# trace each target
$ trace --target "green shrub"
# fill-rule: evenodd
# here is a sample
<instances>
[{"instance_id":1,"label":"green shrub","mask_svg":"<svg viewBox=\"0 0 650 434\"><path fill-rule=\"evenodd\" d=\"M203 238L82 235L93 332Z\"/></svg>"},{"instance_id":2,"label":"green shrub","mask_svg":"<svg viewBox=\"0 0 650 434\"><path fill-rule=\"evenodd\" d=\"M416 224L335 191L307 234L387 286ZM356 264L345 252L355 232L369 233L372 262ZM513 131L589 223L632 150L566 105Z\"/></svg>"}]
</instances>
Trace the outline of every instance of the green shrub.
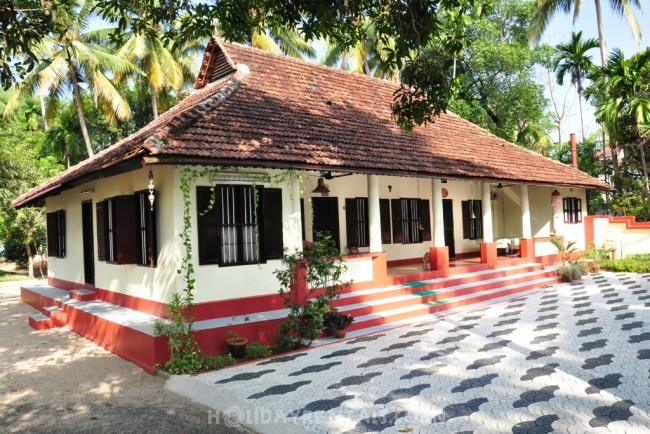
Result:
<instances>
[{"instance_id":1,"label":"green shrub","mask_svg":"<svg viewBox=\"0 0 650 434\"><path fill-rule=\"evenodd\" d=\"M560 277L566 282L570 282L574 280L580 280L583 274L581 266L576 262L563 262L556 270L556 274Z\"/></svg>"},{"instance_id":2,"label":"green shrub","mask_svg":"<svg viewBox=\"0 0 650 434\"><path fill-rule=\"evenodd\" d=\"M271 347L260 343L259 341L255 341L248 344L246 350L246 358L251 360L263 358L271 356L272 352Z\"/></svg>"},{"instance_id":3,"label":"green shrub","mask_svg":"<svg viewBox=\"0 0 650 434\"><path fill-rule=\"evenodd\" d=\"M621 259L600 261L601 269L610 271L623 272L648 273L650 272L650 254L634 254Z\"/></svg>"}]
</instances>

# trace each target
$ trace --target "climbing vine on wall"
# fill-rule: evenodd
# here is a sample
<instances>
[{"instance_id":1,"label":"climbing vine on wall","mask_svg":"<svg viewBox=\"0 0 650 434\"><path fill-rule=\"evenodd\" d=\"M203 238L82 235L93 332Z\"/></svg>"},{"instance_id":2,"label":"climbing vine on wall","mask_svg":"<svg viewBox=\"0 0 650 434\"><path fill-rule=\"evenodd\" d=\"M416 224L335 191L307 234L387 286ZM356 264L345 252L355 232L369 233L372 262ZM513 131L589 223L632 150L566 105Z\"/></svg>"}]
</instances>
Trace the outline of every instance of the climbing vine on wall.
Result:
<instances>
[{"instance_id":1,"label":"climbing vine on wall","mask_svg":"<svg viewBox=\"0 0 650 434\"><path fill-rule=\"evenodd\" d=\"M164 364L163 368L173 374L184 374L209 369L214 369L231 363L234 359L222 356L210 357L202 354L194 336L194 296L196 279L193 258L192 234L193 208L191 197L192 189L197 179L206 178L210 179L212 185L210 201L208 207L200 212L204 213L209 211L216 202L216 185L214 180L223 169L218 167L209 167L200 169L182 168L180 187L183 199L183 227L179 235L184 251L179 267L177 271L184 283L182 290L173 294L168 305L170 316L170 321L157 320L154 325L154 333L167 337L170 350L170 360ZM254 221L257 222L257 205L259 200L256 185L264 179L264 175L250 174L235 167L233 170L251 183L255 192L255 200ZM285 183L301 177L294 171L288 170L271 176L271 182L275 184Z\"/></svg>"}]
</instances>

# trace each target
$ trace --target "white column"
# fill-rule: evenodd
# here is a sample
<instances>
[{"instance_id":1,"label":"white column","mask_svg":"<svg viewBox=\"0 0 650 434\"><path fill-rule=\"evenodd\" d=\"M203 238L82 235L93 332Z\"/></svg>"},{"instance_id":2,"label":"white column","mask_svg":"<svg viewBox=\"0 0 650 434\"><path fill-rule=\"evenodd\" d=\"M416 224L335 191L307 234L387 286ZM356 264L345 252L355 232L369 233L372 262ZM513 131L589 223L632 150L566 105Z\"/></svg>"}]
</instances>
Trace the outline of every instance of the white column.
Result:
<instances>
[{"instance_id":1,"label":"white column","mask_svg":"<svg viewBox=\"0 0 650 434\"><path fill-rule=\"evenodd\" d=\"M369 251L372 253L378 253L383 251L382 241L380 209L379 192L379 184L377 175L368 175L367 178L368 198L369 230Z\"/></svg>"},{"instance_id":2,"label":"white column","mask_svg":"<svg viewBox=\"0 0 650 434\"><path fill-rule=\"evenodd\" d=\"M521 191L521 207L522 229L522 238L527 239L532 239L532 233L529 202L528 187L527 185L521 185L520 189Z\"/></svg>"},{"instance_id":3,"label":"white column","mask_svg":"<svg viewBox=\"0 0 650 434\"><path fill-rule=\"evenodd\" d=\"M433 226L433 235L434 247L445 247L444 230L443 203L441 179L432 179L432 190Z\"/></svg>"},{"instance_id":4,"label":"white column","mask_svg":"<svg viewBox=\"0 0 650 434\"><path fill-rule=\"evenodd\" d=\"M286 247L291 253L295 250L302 251L302 219L300 203L301 202L300 185L299 179L291 178L290 183L290 213L285 232L285 237Z\"/></svg>"},{"instance_id":5,"label":"white column","mask_svg":"<svg viewBox=\"0 0 650 434\"><path fill-rule=\"evenodd\" d=\"M491 205L491 191L489 183L482 183L482 208L483 238L483 242L490 243L494 241L493 230L492 208Z\"/></svg>"}]
</instances>

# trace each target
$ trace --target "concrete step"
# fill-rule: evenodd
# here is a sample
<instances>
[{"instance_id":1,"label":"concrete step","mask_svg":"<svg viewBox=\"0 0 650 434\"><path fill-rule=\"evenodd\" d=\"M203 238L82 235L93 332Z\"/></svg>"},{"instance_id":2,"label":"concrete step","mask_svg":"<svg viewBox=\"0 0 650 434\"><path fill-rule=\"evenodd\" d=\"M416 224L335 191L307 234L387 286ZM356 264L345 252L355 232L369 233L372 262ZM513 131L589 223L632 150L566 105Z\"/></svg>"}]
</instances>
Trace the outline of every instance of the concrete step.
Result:
<instances>
[{"instance_id":1,"label":"concrete step","mask_svg":"<svg viewBox=\"0 0 650 434\"><path fill-rule=\"evenodd\" d=\"M406 306L393 308L355 317L355 321L348 330L355 331L398 322L439 312L510 295L552 285L560 281L557 277L542 275L535 279L528 279L524 281L470 292L465 294L429 302L419 303ZM344 312L346 310L338 309Z\"/></svg>"},{"instance_id":2,"label":"concrete step","mask_svg":"<svg viewBox=\"0 0 650 434\"><path fill-rule=\"evenodd\" d=\"M84 302L87 301L91 301L96 300L96 295L95 291L90 290L86 289L78 289L69 291L70 298L75 300Z\"/></svg>"},{"instance_id":3,"label":"concrete step","mask_svg":"<svg viewBox=\"0 0 650 434\"><path fill-rule=\"evenodd\" d=\"M65 310L61 307L55 305L51 306L47 306L43 308L44 314L50 318L51 318L53 323L55 327L60 327L66 324L66 320L67 314Z\"/></svg>"},{"instance_id":4,"label":"concrete step","mask_svg":"<svg viewBox=\"0 0 650 434\"><path fill-rule=\"evenodd\" d=\"M34 314L28 317L28 322L29 326L36 330L44 330L57 327L54 323L53 319L42 313Z\"/></svg>"}]
</instances>

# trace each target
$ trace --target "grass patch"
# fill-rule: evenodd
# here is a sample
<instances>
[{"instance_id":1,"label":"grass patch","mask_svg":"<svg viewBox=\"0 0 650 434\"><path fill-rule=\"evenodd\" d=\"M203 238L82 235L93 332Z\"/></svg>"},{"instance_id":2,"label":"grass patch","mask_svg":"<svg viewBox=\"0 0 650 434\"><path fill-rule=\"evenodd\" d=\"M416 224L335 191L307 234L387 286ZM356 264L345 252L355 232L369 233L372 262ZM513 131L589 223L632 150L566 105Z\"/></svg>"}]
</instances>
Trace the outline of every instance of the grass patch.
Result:
<instances>
[{"instance_id":1,"label":"grass patch","mask_svg":"<svg viewBox=\"0 0 650 434\"><path fill-rule=\"evenodd\" d=\"M634 254L621 259L613 260L605 260L600 262L601 269L610 271L623 272L648 273L650 272L650 254Z\"/></svg>"},{"instance_id":2,"label":"grass patch","mask_svg":"<svg viewBox=\"0 0 650 434\"><path fill-rule=\"evenodd\" d=\"M29 280L31 279L27 276L22 275L14 273L4 271L0 270L0 283L4 282L19 281L25 280Z\"/></svg>"}]
</instances>

